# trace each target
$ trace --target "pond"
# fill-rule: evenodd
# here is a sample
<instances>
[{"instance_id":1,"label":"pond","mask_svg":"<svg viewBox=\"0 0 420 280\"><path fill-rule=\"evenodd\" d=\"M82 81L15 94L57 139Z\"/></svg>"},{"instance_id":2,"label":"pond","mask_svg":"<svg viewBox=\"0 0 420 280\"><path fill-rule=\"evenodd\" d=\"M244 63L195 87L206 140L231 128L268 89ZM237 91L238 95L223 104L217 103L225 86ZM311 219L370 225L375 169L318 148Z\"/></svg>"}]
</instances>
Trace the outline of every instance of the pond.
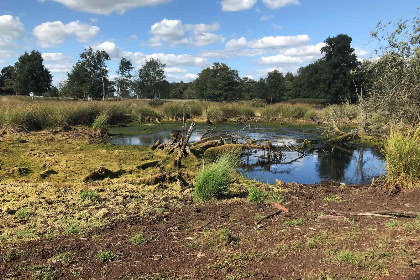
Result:
<instances>
[{"instance_id":1,"label":"pond","mask_svg":"<svg viewBox=\"0 0 420 280\"><path fill-rule=\"evenodd\" d=\"M273 149L274 155L278 154L281 146L281 158L262 150L252 150L243 155L241 165L237 170L245 177L266 183L272 184L279 180L286 182L293 182L305 184L319 183L323 180L332 180L348 184L365 184L385 173L385 163L384 158L378 150L366 147L342 146L331 146L322 141L323 128L311 127L294 127L259 125L198 125L189 142L195 142L203 136L216 135L222 133L235 134L244 138L259 141L270 141L274 147ZM110 142L117 145L151 145L159 141L163 143L169 140L172 130L166 129L150 133L111 139ZM306 139L315 144L303 153L293 150L293 147L299 146ZM182 126L174 124L174 129ZM283 148L288 145L292 148Z\"/></svg>"}]
</instances>

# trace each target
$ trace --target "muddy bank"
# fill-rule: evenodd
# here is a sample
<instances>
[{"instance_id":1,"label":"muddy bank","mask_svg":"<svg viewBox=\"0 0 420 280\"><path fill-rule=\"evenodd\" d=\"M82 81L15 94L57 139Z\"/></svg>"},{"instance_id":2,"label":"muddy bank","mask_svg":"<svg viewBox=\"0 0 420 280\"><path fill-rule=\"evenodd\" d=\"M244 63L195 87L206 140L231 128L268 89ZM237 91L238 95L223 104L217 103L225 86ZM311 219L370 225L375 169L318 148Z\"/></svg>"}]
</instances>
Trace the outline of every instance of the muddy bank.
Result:
<instances>
[{"instance_id":1,"label":"muddy bank","mask_svg":"<svg viewBox=\"0 0 420 280\"><path fill-rule=\"evenodd\" d=\"M381 279L420 279L420 218L410 218L356 215L362 213L379 211L413 213L420 212L420 189L407 191L370 186L343 187L331 182L306 186L294 184L267 187L266 192L276 191L276 195L270 196L261 204L252 204L240 196L206 204L199 204L187 199L181 208L174 208L169 205L163 211L152 211L141 216L129 216L114 223L82 235L73 235L24 243L0 249L3 260L0 264L0 279L30 279L41 275L54 277L58 279L256 279ZM272 200L289 209L289 213L281 213L256 224L260 219L276 211ZM97 255L102 252L108 252L113 257L105 260ZM135 234L139 238L134 242Z\"/></svg>"}]
</instances>

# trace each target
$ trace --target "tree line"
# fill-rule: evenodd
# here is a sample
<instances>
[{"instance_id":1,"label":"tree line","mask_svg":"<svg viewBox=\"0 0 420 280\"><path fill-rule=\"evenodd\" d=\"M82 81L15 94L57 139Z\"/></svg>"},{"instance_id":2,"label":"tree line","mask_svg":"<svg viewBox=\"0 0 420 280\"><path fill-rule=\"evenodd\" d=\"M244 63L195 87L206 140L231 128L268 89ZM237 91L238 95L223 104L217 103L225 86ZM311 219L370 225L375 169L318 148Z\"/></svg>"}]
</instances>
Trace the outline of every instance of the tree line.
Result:
<instances>
[{"instance_id":1,"label":"tree line","mask_svg":"<svg viewBox=\"0 0 420 280\"><path fill-rule=\"evenodd\" d=\"M323 57L312 63L299 69L296 74L290 73L282 73L277 70L269 72L265 78L261 78L257 81L246 77L240 78L237 70L232 69L223 63L215 63L198 74L198 78L189 83L179 82L169 83L165 78L165 65L157 59L150 58L135 74L132 62L125 58L121 59L115 80L110 79L106 63L110 60L110 56L104 51L87 48L80 55L80 59L72 68L65 81L61 82L58 88L51 86L52 77L49 71L44 67L41 54L37 51L26 53L20 57L14 66L8 66L2 69L0 76L0 93L10 93L27 95L30 91L38 95L51 96L62 96L83 99L103 99L107 97L164 99L168 98L181 99L199 99L217 101L230 101L239 100L262 99L269 103L298 98L322 99L334 104L357 101L363 87L368 87L369 81L369 71L364 71L368 62L362 63L358 61L355 51L351 46L352 38L347 35L341 34L335 37L330 37L325 40L325 45L321 50Z\"/></svg>"}]
</instances>

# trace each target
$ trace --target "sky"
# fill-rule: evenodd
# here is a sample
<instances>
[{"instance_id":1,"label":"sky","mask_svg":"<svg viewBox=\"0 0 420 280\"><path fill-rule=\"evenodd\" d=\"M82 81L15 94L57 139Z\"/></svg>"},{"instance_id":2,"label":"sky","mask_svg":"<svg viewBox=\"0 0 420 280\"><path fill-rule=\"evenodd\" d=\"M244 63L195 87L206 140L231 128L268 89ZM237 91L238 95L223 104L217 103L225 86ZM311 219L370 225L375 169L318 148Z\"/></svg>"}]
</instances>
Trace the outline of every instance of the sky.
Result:
<instances>
[{"instance_id":1,"label":"sky","mask_svg":"<svg viewBox=\"0 0 420 280\"><path fill-rule=\"evenodd\" d=\"M323 56L320 51L326 38L345 33L354 39L352 44L359 58L372 58L375 45L370 36L379 21L395 21L401 18L410 19L418 14L417 8L420 4L417 0L219 0L36 0L0 0L0 68L14 64L22 53L36 49L41 52L46 66L51 71L55 85L66 79L68 73L86 47L107 51L112 59L108 64L111 77L115 77L120 59L124 57L131 60L137 70L148 58L157 58L166 64L165 73L168 81L191 81L205 68L216 62L221 62L238 71L240 76L256 79L266 76L267 72L277 69L282 72L296 72L298 68L313 62Z\"/></svg>"}]
</instances>

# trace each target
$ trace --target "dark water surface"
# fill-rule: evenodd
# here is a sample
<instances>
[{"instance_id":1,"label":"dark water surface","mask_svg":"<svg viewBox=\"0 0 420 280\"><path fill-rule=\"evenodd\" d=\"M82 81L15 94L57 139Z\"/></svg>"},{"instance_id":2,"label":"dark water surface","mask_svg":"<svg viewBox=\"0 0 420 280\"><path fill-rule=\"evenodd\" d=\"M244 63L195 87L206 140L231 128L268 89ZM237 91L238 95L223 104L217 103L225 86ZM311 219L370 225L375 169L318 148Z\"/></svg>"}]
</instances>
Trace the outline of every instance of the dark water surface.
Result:
<instances>
[{"instance_id":1,"label":"dark water surface","mask_svg":"<svg viewBox=\"0 0 420 280\"><path fill-rule=\"evenodd\" d=\"M282 159L275 158L263 150L252 150L243 156L241 167L237 169L245 177L266 183L275 183L276 179L286 182L293 182L305 184L319 183L323 180L332 180L348 184L362 184L369 183L372 179L385 173L385 161L380 152L370 148L345 146L328 146L321 139L322 129L313 127L292 127L253 125L219 125L208 127L204 125L199 125L192 135L190 142L198 141L203 135L226 133L235 134L244 138L260 141L271 141L274 147L279 147L287 145L298 146L306 139L310 140L315 144L302 154L290 149L282 149ZM175 124L173 130L164 130L147 134L111 139L110 142L117 145L151 145L159 141L163 143L169 140L172 131L181 127Z\"/></svg>"}]
</instances>

